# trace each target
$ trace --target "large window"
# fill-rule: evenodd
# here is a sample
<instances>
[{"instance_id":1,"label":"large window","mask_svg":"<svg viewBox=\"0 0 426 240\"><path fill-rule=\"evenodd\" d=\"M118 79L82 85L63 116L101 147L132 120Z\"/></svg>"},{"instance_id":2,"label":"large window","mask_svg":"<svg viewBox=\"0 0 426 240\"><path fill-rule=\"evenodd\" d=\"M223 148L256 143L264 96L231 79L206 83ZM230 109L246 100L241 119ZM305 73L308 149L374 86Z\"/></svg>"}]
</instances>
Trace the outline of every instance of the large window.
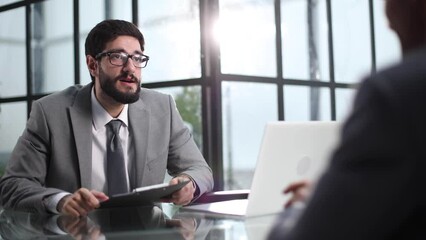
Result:
<instances>
[{"instance_id":1,"label":"large window","mask_svg":"<svg viewBox=\"0 0 426 240\"><path fill-rule=\"evenodd\" d=\"M254 170L265 124L269 121L291 121L344 120L350 110L357 85L362 78L398 60L401 54L396 36L387 27L387 21L384 14L384 1L368 0L207 0L56 0L24 1L0 0L0 65L3 71L0 81L0 175L20 134L23 130L34 100L74 84L86 84L91 81L85 64L84 44L87 34L94 25L105 19L122 19L131 21L138 25L146 39L145 53L151 57L148 67L143 70L143 85L172 95L183 118L192 132L196 142L214 172L216 190L249 188Z\"/></svg>"},{"instance_id":2,"label":"large window","mask_svg":"<svg viewBox=\"0 0 426 240\"><path fill-rule=\"evenodd\" d=\"M65 1L50 1L42 2L31 5L31 30L32 34L31 39L31 63L33 88L31 93L38 94L42 94L49 93L63 89L73 84L75 80L73 64L73 16L72 11L59 11L62 9L72 9L72 1L67 0Z\"/></svg>"},{"instance_id":3,"label":"large window","mask_svg":"<svg viewBox=\"0 0 426 240\"><path fill-rule=\"evenodd\" d=\"M154 1L150 0L138 0L139 6L138 10L139 16L139 20L138 24L146 40L146 54L150 56L150 66L144 71L143 80L144 83L160 82L178 80L192 79L201 77L200 31L200 10L198 1L190 0L158 0Z\"/></svg>"}]
</instances>

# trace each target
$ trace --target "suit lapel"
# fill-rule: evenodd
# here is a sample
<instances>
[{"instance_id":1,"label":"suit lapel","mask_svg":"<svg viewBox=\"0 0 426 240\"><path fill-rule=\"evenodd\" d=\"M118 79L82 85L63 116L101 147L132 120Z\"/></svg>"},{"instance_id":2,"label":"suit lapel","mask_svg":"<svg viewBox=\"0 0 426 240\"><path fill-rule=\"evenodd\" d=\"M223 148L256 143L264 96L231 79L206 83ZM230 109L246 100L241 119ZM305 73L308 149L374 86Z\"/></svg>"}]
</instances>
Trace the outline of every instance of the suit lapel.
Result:
<instances>
[{"instance_id":1,"label":"suit lapel","mask_svg":"<svg viewBox=\"0 0 426 240\"><path fill-rule=\"evenodd\" d=\"M92 129L91 100L90 98L91 94L91 89L92 83L85 86L78 92L74 103L69 109L71 121L77 153L80 173L81 187L91 188L91 178L92 166L91 162L92 156L92 135L91 137Z\"/></svg>"},{"instance_id":2,"label":"suit lapel","mask_svg":"<svg viewBox=\"0 0 426 240\"><path fill-rule=\"evenodd\" d=\"M133 134L133 138L135 149L135 159L132 160L136 169L135 175L136 179L135 187L140 187L142 183L144 170L146 164L147 150L148 145L147 142L149 132L150 118L150 109L146 108L141 99L140 99L135 103L129 105L129 114L130 130Z\"/></svg>"}]
</instances>

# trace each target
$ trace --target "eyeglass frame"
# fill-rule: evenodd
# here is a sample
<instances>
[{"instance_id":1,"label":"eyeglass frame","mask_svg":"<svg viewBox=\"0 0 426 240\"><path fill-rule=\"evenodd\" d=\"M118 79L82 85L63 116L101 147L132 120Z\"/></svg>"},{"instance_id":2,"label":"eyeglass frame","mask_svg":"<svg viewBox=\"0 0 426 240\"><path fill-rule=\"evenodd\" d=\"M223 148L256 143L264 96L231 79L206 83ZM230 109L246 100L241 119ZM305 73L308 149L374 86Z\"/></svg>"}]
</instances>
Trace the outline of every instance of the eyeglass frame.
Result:
<instances>
[{"instance_id":1,"label":"eyeglass frame","mask_svg":"<svg viewBox=\"0 0 426 240\"><path fill-rule=\"evenodd\" d=\"M105 56L108 56L109 61L112 65L117 66L125 66L127 63L130 57L131 60L132 58L133 63L132 63L134 67L139 68L145 68L150 58L149 56L141 53L132 54L128 54L124 52L120 51L103 51L105 52L98 53L95 57L96 60L98 60ZM111 58L111 54L113 54L114 53L118 53L124 55L126 55L126 61L121 65L119 65L112 63ZM140 55L144 57L145 57L146 61L144 61L145 63L145 65L141 67L135 65L133 58L136 55Z\"/></svg>"}]
</instances>

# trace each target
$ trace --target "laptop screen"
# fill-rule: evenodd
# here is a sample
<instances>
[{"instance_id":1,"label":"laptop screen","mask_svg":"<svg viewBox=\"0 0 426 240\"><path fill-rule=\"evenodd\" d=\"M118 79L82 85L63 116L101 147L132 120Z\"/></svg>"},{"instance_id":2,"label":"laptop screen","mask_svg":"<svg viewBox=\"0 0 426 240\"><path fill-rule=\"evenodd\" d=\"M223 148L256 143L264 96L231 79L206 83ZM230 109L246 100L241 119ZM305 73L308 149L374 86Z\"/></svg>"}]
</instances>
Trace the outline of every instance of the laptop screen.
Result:
<instances>
[{"instance_id":1,"label":"laptop screen","mask_svg":"<svg viewBox=\"0 0 426 240\"><path fill-rule=\"evenodd\" d=\"M196 211L204 212L214 216L254 217L282 212L285 203L290 196L283 194L283 189L293 182L304 179L315 181L327 165L330 157L339 139L340 123L331 121L325 122L290 122L279 121L266 124L262 141L248 199L243 199L215 202L184 207L183 210Z\"/></svg>"},{"instance_id":2,"label":"laptop screen","mask_svg":"<svg viewBox=\"0 0 426 240\"><path fill-rule=\"evenodd\" d=\"M283 194L283 190L292 182L304 179L315 180L327 165L330 157L339 139L340 123L333 121L288 122L282 121L277 121L266 124L249 196L246 216L255 216L281 212L285 203L290 196Z\"/></svg>"}]
</instances>

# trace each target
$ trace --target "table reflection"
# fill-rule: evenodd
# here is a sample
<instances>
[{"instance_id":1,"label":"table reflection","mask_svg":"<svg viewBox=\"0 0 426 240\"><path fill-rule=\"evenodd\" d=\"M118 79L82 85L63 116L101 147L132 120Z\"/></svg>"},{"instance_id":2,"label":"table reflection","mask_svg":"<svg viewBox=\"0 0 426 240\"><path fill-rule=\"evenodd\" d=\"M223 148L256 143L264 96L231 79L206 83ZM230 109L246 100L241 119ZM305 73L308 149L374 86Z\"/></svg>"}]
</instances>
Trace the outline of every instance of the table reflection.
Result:
<instances>
[{"instance_id":1,"label":"table reflection","mask_svg":"<svg viewBox=\"0 0 426 240\"><path fill-rule=\"evenodd\" d=\"M48 239L52 238L59 239L157 239L204 239L213 223L207 219L184 215L176 214L170 219L163 211L161 207L155 206L149 206L126 208L122 208L102 209L91 212L87 217L74 217L59 215L46 215L1 210L0 219L0 234L3 239Z\"/></svg>"}]
</instances>

